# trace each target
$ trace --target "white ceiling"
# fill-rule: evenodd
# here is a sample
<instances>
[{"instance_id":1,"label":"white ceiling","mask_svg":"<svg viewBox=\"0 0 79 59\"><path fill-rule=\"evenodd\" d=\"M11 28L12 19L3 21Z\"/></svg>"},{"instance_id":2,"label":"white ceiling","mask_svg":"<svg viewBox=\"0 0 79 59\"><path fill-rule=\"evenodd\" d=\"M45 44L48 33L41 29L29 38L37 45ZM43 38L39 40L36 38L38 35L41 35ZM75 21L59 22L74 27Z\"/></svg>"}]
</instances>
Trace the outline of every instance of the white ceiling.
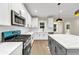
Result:
<instances>
[{"instance_id":1,"label":"white ceiling","mask_svg":"<svg viewBox=\"0 0 79 59\"><path fill-rule=\"evenodd\" d=\"M60 7L59 8L57 4L59 3L25 3L25 5L28 9L32 16L46 17L50 16L59 17L57 16L62 17L75 17L74 14L75 10L79 9L79 3L61 3ZM60 10L64 11L62 13L61 12L59 16L59 10ZM36 12L35 14L34 10L38 10L37 14Z\"/></svg>"}]
</instances>

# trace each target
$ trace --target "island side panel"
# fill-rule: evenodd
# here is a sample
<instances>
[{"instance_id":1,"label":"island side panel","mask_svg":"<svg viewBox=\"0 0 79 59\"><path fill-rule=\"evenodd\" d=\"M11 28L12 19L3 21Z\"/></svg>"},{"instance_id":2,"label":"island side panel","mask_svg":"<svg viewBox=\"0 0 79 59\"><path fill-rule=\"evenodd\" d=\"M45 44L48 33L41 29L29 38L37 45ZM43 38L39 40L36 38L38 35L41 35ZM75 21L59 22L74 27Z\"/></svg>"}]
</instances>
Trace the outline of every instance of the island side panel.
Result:
<instances>
[{"instance_id":1,"label":"island side panel","mask_svg":"<svg viewBox=\"0 0 79 59\"><path fill-rule=\"evenodd\" d=\"M50 53L53 55L55 55L55 42L49 35L48 37L48 46L50 50Z\"/></svg>"},{"instance_id":2,"label":"island side panel","mask_svg":"<svg viewBox=\"0 0 79 59\"><path fill-rule=\"evenodd\" d=\"M54 55L67 55L67 49L65 48L60 44L52 38L49 36L48 37L48 43L50 51L51 54Z\"/></svg>"},{"instance_id":3,"label":"island side panel","mask_svg":"<svg viewBox=\"0 0 79 59\"><path fill-rule=\"evenodd\" d=\"M67 51L67 55L79 55L79 49L68 49Z\"/></svg>"}]
</instances>

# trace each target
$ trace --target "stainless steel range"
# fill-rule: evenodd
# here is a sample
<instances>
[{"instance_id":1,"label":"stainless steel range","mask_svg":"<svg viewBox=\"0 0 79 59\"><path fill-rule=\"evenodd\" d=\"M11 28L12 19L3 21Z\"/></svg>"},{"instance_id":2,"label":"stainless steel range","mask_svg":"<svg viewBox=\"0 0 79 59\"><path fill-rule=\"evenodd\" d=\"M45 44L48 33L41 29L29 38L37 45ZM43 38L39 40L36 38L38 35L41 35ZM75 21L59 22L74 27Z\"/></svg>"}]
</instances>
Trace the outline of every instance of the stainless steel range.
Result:
<instances>
[{"instance_id":1,"label":"stainless steel range","mask_svg":"<svg viewBox=\"0 0 79 59\"><path fill-rule=\"evenodd\" d=\"M10 31L2 32L2 42L23 42L23 55L29 55L31 52L31 35L21 35L21 31L19 30L15 30L17 31Z\"/></svg>"}]
</instances>

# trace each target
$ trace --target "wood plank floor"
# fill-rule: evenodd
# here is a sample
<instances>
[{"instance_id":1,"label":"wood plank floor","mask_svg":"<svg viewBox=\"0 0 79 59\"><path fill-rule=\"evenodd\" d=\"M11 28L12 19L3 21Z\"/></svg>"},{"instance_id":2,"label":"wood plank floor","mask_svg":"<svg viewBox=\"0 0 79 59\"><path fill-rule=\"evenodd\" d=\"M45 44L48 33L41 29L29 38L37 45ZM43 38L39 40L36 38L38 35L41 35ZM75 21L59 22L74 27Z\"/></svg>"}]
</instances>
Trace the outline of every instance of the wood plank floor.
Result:
<instances>
[{"instance_id":1,"label":"wood plank floor","mask_svg":"<svg viewBox=\"0 0 79 59\"><path fill-rule=\"evenodd\" d=\"M48 40L36 40L33 42L32 49L32 55L50 55L50 53L48 47Z\"/></svg>"}]
</instances>

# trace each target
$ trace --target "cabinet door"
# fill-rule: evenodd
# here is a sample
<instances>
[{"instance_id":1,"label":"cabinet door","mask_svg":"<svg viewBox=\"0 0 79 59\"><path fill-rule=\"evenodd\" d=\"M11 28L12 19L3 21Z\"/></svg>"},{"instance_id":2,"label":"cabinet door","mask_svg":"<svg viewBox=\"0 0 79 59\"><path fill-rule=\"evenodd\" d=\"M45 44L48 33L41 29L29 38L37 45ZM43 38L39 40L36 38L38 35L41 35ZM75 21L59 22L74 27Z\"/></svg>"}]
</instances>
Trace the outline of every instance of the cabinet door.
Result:
<instances>
[{"instance_id":1,"label":"cabinet door","mask_svg":"<svg viewBox=\"0 0 79 59\"><path fill-rule=\"evenodd\" d=\"M55 55L55 42L52 38L48 36L48 44L50 51L51 54L54 55Z\"/></svg>"},{"instance_id":2,"label":"cabinet door","mask_svg":"<svg viewBox=\"0 0 79 59\"><path fill-rule=\"evenodd\" d=\"M48 31L51 32L53 31L53 17L49 18L48 19Z\"/></svg>"},{"instance_id":3,"label":"cabinet door","mask_svg":"<svg viewBox=\"0 0 79 59\"><path fill-rule=\"evenodd\" d=\"M11 25L9 14L8 7L8 3L0 3L0 25Z\"/></svg>"},{"instance_id":4,"label":"cabinet door","mask_svg":"<svg viewBox=\"0 0 79 59\"><path fill-rule=\"evenodd\" d=\"M53 18L48 18L48 27L53 27Z\"/></svg>"},{"instance_id":5,"label":"cabinet door","mask_svg":"<svg viewBox=\"0 0 79 59\"><path fill-rule=\"evenodd\" d=\"M40 39L44 39L45 36L44 33L39 33L39 37Z\"/></svg>"},{"instance_id":6,"label":"cabinet door","mask_svg":"<svg viewBox=\"0 0 79 59\"><path fill-rule=\"evenodd\" d=\"M40 32L39 35L39 39L46 40L48 39L48 34L44 32Z\"/></svg>"},{"instance_id":7,"label":"cabinet door","mask_svg":"<svg viewBox=\"0 0 79 59\"><path fill-rule=\"evenodd\" d=\"M29 13L27 13L27 27L31 27L32 23L31 25L31 17Z\"/></svg>"},{"instance_id":8,"label":"cabinet door","mask_svg":"<svg viewBox=\"0 0 79 59\"><path fill-rule=\"evenodd\" d=\"M55 47L55 42L51 37L52 41L52 45L50 46L52 46L51 50L51 54L55 55L55 49L56 45Z\"/></svg>"},{"instance_id":9,"label":"cabinet door","mask_svg":"<svg viewBox=\"0 0 79 59\"><path fill-rule=\"evenodd\" d=\"M67 52L65 48L60 45L61 44L56 43L55 51L56 55L66 55Z\"/></svg>"},{"instance_id":10,"label":"cabinet door","mask_svg":"<svg viewBox=\"0 0 79 59\"><path fill-rule=\"evenodd\" d=\"M17 12L18 13L19 13L21 5L19 4L21 3L9 3L9 11L10 13L12 9L13 10Z\"/></svg>"},{"instance_id":11,"label":"cabinet door","mask_svg":"<svg viewBox=\"0 0 79 59\"><path fill-rule=\"evenodd\" d=\"M33 17L32 20L32 27L36 27L37 29L38 25L38 18L37 17Z\"/></svg>"},{"instance_id":12,"label":"cabinet door","mask_svg":"<svg viewBox=\"0 0 79 59\"><path fill-rule=\"evenodd\" d=\"M33 35L33 39L38 40L39 38L39 33L35 32Z\"/></svg>"}]
</instances>

